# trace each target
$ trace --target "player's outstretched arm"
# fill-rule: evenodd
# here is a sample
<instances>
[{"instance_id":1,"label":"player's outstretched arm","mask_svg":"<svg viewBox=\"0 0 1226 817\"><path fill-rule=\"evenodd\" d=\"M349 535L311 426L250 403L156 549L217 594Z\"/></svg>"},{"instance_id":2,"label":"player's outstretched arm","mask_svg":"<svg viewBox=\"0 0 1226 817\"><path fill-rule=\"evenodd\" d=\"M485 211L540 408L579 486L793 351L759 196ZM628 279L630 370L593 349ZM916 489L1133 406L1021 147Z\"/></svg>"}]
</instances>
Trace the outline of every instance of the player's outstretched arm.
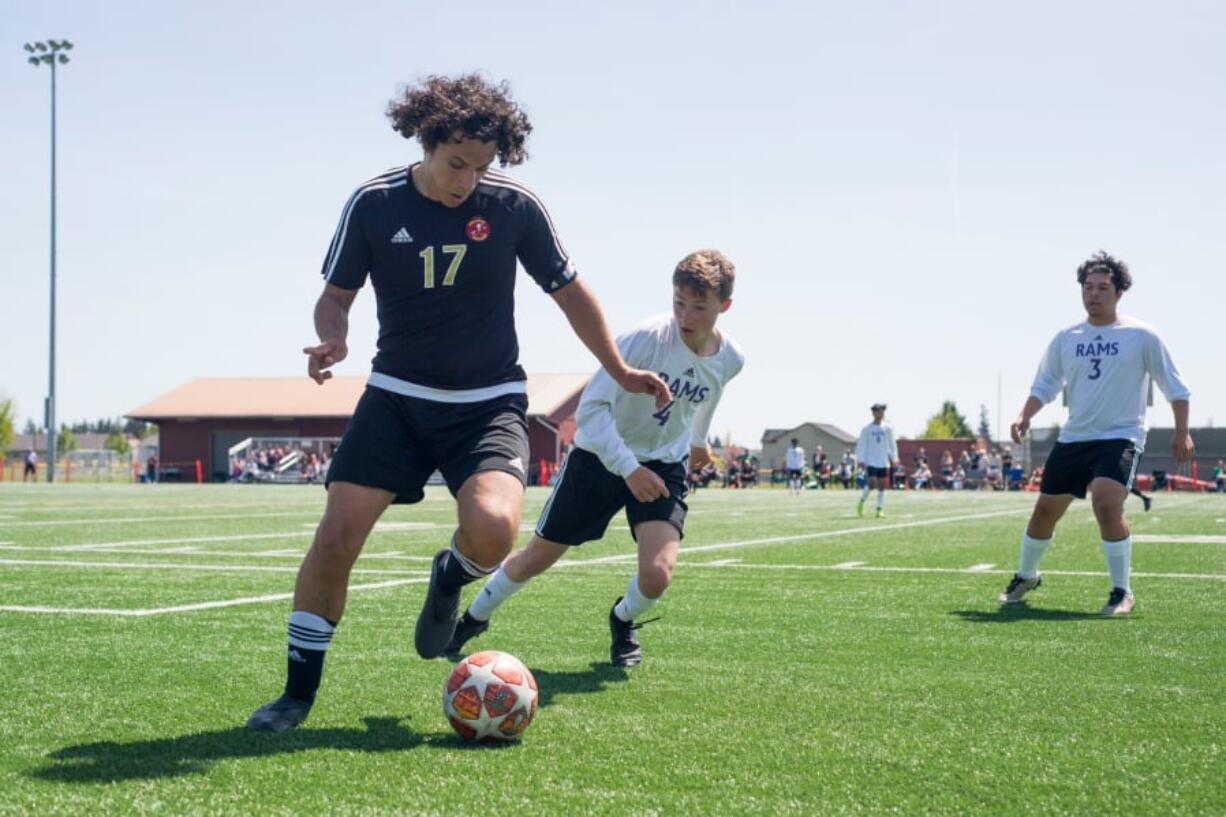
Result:
<instances>
[{"instance_id":1,"label":"player's outstretched arm","mask_svg":"<svg viewBox=\"0 0 1226 817\"><path fill-rule=\"evenodd\" d=\"M316 332L321 342L317 345L303 348L303 353L308 356L308 376L318 384L322 384L333 376L327 369L345 359L347 351L348 312L357 294L357 290L347 290L325 283L325 288L315 306L314 319Z\"/></svg>"},{"instance_id":2,"label":"player's outstretched arm","mask_svg":"<svg viewBox=\"0 0 1226 817\"><path fill-rule=\"evenodd\" d=\"M1180 463L1187 461L1193 456L1195 449L1189 430L1189 401L1185 399L1171 401L1174 417L1175 427L1172 442L1172 453L1175 460Z\"/></svg>"},{"instance_id":3,"label":"player's outstretched arm","mask_svg":"<svg viewBox=\"0 0 1226 817\"><path fill-rule=\"evenodd\" d=\"M1024 436L1030 428L1032 418L1042 409L1043 403L1038 397L1031 395L1027 400L1017 418L1011 425L1010 430L1013 441L1020 444Z\"/></svg>"},{"instance_id":4,"label":"player's outstretched arm","mask_svg":"<svg viewBox=\"0 0 1226 817\"><path fill-rule=\"evenodd\" d=\"M628 392L653 395L657 409L662 409L672 398L666 384L654 373L629 367L622 357L610 334L597 300L582 279L577 279L551 295L563 312L578 337L594 355L615 382Z\"/></svg>"}]
</instances>

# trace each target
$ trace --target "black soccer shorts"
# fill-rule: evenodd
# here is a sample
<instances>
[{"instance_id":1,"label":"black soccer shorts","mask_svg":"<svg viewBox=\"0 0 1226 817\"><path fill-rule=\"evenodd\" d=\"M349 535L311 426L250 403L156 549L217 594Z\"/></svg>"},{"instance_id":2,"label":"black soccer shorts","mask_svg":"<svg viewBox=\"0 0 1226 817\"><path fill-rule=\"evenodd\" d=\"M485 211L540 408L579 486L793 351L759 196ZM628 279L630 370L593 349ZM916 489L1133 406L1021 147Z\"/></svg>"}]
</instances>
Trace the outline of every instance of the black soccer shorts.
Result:
<instances>
[{"instance_id":1,"label":"black soccer shorts","mask_svg":"<svg viewBox=\"0 0 1226 817\"><path fill-rule=\"evenodd\" d=\"M529 450L526 414L528 402L524 394L511 394L475 403L448 404L402 395L368 385L357 406L327 474L327 483L343 481L394 492L394 503L412 504L424 498L423 486L436 469L441 472L453 497L468 477L478 472L492 470L508 472L525 484Z\"/></svg>"},{"instance_id":2,"label":"black soccer shorts","mask_svg":"<svg viewBox=\"0 0 1226 817\"><path fill-rule=\"evenodd\" d=\"M888 468L884 467L866 466L866 472L868 477L880 479L885 479L888 475Z\"/></svg>"},{"instance_id":3,"label":"black soccer shorts","mask_svg":"<svg viewBox=\"0 0 1226 817\"><path fill-rule=\"evenodd\" d=\"M1046 461L1040 487L1040 493L1050 495L1072 495L1080 499L1085 499L1089 484L1096 478L1104 477L1117 482L1130 490L1141 460L1141 453L1132 441L1124 439L1114 439L1067 443L1057 443Z\"/></svg>"},{"instance_id":4,"label":"black soccer shorts","mask_svg":"<svg viewBox=\"0 0 1226 817\"><path fill-rule=\"evenodd\" d=\"M602 538L611 520L624 506L632 535L638 524L648 521L664 521L674 526L682 537L688 508L685 501L687 494L685 463L670 463L651 461L640 463L664 479L670 496L645 503L635 499L622 477L607 470L596 455L577 447L571 451L558 475L557 482L539 517L535 531L538 536L556 543L573 546Z\"/></svg>"}]
</instances>

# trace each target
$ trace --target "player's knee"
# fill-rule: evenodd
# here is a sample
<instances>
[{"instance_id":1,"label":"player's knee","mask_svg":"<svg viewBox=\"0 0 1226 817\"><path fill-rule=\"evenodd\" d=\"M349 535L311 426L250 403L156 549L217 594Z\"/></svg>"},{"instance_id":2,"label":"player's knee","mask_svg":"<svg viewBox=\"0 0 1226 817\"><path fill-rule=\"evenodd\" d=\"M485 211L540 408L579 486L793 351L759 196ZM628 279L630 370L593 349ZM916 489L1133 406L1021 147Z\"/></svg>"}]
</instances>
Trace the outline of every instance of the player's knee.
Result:
<instances>
[{"instance_id":1,"label":"player's knee","mask_svg":"<svg viewBox=\"0 0 1226 817\"><path fill-rule=\"evenodd\" d=\"M655 563L640 570L638 581L640 592L649 598L658 598L664 594L671 582L673 571L673 565L661 563Z\"/></svg>"},{"instance_id":2,"label":"player's knee","mask_svg":"<svg viewBox=\"0 0 1226 817\"><path fill-rule=\"evenodd\" d=\"M318 527L312 548L319 557L334 563L352 563L357 557L364 543L366 532L342 517L326 516Z\"/></svg>"},{"instance_id":3,"label":"player's knee","mask_svg":"<svg viewBox=\"0 0 1226 817\"><path fill-rule=\"evenodd\" d=\"M1097 495L1093 495L1091 505L1096 518L1101 523L1108 523L1118 521L1123 515L1123 503L1119 501L1117 497L1101 497Z\"/></svg>"},{"instance_id":4,"label":"player's knee","mask_svg":"<svg viewBox=\"0 0 1226 817\"><path fill-rule=\"evenodd\" d=\"M513 545L518 533L518 518L513 512L486 511L473 515L461 525L466 538L482 553L498 553L500 561Z\"/></svg>"}]
</instances>

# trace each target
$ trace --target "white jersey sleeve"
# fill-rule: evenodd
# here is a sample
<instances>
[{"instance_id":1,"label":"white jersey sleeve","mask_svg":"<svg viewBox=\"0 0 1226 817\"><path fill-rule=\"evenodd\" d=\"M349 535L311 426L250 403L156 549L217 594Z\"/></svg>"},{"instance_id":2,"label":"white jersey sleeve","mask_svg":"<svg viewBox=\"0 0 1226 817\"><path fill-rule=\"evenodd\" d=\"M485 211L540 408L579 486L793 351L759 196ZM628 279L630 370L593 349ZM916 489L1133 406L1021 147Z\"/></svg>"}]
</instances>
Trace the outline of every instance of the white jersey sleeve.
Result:
<instances>
[{"instance_id":1,"label":"white jersey sleeve","mask_svg":"<svg viewBox=\"0 0 1226 817\"><path fill-rule=\"evenodd\" d=\"M1031 388L1031 395L1038 399L1045 405L1053 401L1060 392L1064 385L1064 380L1061 349L1061 341L1062 335L1057 335L1050 343L1041 360Z\"/></svg>"},{"instance_id":2,"label":"white jersey sleeve","mask_svg":"<svg viewBox=\"0 0 1226 817\"><path fill-rule=\"evenodd\" d=\"M576 445L596 455L608 471L626 477L644 461L682 462L689 454L689 447L704 447L714 412L726 384L743 368L744 358L736 344L724 334L719 349L713 356L699 357L685 345L674 319L667 314L651 319L617 341L628 365L656 372L668 385L673 399L663 408L658 410L650 396L628 393L614 382L603 369L598 371L583 393L577 413Z\"/></svg>"},{"instance_id":3,"label":"white jersey sleeve","mask_svg":"<svg viewBox=\"0 0 1226 817\"><path fill-rule=\"evenodd\" d=\"M1143 352L1146 370L1168 401L1187 400L1190 396L1190 390L1182 379L1166 346L1158 334L1154 332L1148 336Z\"/></svg>"}]
</instances>

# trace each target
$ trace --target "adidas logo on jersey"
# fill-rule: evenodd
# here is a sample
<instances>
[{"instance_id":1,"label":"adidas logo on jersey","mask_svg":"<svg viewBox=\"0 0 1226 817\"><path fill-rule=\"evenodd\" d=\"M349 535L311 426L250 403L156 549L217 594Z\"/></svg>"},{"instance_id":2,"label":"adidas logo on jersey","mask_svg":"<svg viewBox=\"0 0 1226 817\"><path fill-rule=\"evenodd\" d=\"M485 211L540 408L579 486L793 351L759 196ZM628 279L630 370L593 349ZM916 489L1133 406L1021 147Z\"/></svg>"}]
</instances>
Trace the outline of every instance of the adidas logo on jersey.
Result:
<instances>
[{"instance_id":1,"label":"adidas logo on jersey","mask_svg":"<svg viewBox=\"0 0 1226 817\"><path fill-rule=\"evenodd\" d=\"M413 239L412 237L406 228L402 227L391 239L391 243L412 243Z\"/></svg>"},{"instance_id":2,"label":"adidas logo on jersey","mask_svg":"<svg viewBox=\"0 0 1226 817\"><path fill-rule=\"evenodd\" d=\"M683 372L683 376L688 377L695 377L695 371L692 367Z\"/></svg>"}]
</instances>

